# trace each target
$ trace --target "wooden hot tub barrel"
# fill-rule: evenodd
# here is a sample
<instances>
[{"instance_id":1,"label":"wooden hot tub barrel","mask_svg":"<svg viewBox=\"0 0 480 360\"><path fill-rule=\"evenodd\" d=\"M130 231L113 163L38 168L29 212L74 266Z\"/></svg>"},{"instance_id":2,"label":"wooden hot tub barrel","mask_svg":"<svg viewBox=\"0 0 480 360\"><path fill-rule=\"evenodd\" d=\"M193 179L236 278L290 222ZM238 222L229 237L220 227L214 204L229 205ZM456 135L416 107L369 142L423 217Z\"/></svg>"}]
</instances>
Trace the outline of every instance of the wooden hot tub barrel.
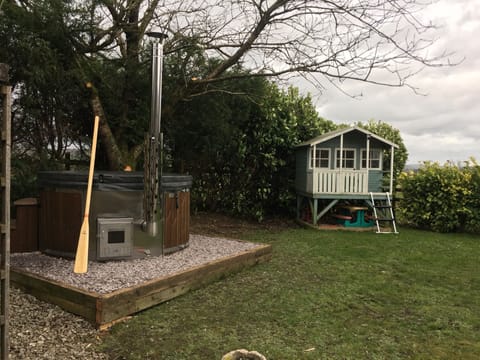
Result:
<instances>
[{"instance_id":1,"label":"wooden hot tub barrel","mask_svg":"<svg viewBox=\"0 0 480 360\"><path fill-rule=\"evenodd\" d=\"M85 201L88 173L75 171L54 171L52 172L40 172L38 176L40 191L39 216L39 247L41 251L53 255L69 257L74 257L83 215L83 209ZM109 172L95 171L90 214L90 234L89 259L94 260L100 260L100 255L97 243L97 219L102 218L125 218L132 219L134 229L133 234L133 246L137 249L131 257L138 257L143 254L156 255L154 245L150 248L141 229L143 222L143 173L137 172ZM164 196L163 229L163 248L161 252L169 253L185 248L189 242L190 206L190 191L192 180L191 175L171 174L162 174L161 190Z\"/></svg>"},{"instance_id":2,"label":"wooden hot tub barrel","mask_svg":"<svg viewBox=\"0 0 480 360\"><path fill-rule=\"evenodd\" d=\"M191 176L168 174L162 176L162 188L164 199L164 233L163 231L164 253L170 253L180 250L188 245L189 239L190 209L190 190L192 181Z\"/></svg>"}]
</instances>

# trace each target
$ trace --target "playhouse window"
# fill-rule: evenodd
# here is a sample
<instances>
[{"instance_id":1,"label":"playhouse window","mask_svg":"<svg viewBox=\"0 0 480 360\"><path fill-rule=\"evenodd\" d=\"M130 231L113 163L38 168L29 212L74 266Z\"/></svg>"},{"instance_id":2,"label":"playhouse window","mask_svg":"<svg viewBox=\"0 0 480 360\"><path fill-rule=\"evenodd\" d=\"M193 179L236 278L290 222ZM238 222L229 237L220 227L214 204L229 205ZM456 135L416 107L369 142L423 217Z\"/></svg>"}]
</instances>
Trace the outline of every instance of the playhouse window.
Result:
<instances>
[{"instance_id":1,"label":"playhouse window","mask_svg":"<svg viewBox=\"0 0 480 360\"><path fill-rule=\"evenodd\" d=\"M348 168L352 169L355 168L355 149L343 149L343 155L342 168ZM336 149L336 168L340 168L340 149Z\"/></svg>"},{"instance_id":2,"label":"playhouse window","mask_svg":"<svg viewBox=\"0 0 480 360\"><path fill-rule=\"evenodd\" d=\"M372 169L381 169L382 159L382 151L379 149L370 149L369 160L369 168ZM362 149L361 154L361 168L366 168L366 160L367 154L366 149Z\"/></svg>"},{"instance_id":3,"label":"playhouse window","mask_svg":"<svg viewBox=\"0 0 480 360\"><path fill-rule=\"evenodd\" d=\"M329 168L330 166L330 149L326 148L318 148L314 145L311 149L310 156L310 168Z\"/></svg>"}]
</instances>

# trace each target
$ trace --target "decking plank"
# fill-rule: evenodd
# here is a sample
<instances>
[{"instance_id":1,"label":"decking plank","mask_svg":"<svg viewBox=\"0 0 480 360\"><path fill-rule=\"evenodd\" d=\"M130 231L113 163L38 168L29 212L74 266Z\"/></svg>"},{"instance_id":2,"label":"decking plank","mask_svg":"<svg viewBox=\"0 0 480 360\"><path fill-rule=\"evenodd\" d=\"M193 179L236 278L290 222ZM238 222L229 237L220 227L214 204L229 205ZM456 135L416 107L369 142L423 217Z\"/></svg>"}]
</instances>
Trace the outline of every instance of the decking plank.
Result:
<instances>
[{"instance_id":1,"label":"decking plank","mask_svg":"<svg viewBox=\"0 0 480 360\"><path fill-rule=\"evenodd\" d=\"M10 281L17 287L41 300L55 304L68 311L83 317L91 322L95 322L95 311L98 294L92 293L49 279L44 278L18 268L12 267L10 273Z\"/></svg>"},{"instance_id":2,"label":"decking plank","mask_svg":"<svg viewBox=\"0 0 480 360\"><path fill-rule=\"evenodd\" d=\"M65 310L81 316L94 324L98 328L103 329L123 318L181 295L222 278L241 269L271 260L272 254L272 245L260 245L250 250L191 268L175 274L151 280L135 286L119 290L106 294L101 294L90 292L39 276L17 268L11 268L11 280L14 285L42 300L58 305Z\"/></svg>"},{"instance_id":3,"label":"decking plank","mask_svg":"<svg viewBox=\"0 0 480 360\"><path fill-rule=\"evenodd\" d=\"M119 290L115 292L101 296L99 300L99 308L97 314L97 324L101 324L108 323L122 317L132 314L163 302L167 301L219 279L233 272L236 272L247 266L252 266L258 263L268 261L271 257L271 249L270 244L238 254L211 262L206 263L170 276L152 280L130 288Z\"/></svg>"}]
</instances>

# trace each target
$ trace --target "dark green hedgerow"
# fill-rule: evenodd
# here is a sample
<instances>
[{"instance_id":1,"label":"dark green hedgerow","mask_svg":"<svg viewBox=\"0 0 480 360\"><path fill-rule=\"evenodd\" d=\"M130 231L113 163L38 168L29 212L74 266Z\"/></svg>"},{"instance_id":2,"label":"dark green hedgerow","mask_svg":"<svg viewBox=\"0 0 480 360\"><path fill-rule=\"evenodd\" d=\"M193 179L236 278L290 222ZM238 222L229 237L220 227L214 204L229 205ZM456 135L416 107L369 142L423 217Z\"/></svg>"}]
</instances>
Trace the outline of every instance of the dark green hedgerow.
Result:
<instances>
[{"instance_id":1,"label":"dark green hedgerow","mask_svg":"<svg viewBox=\"0 0 480 360\"><path fill-rule=\"evenodd\" d=\"M476 233L480 232L480 167L473 159L467 166L461 167L448 163L442 166L437 163L426 163L416 172L405 173L401 175L399 181L402 191L403 198L399 205L397 211L401 220L413 226L440 232L466 231Z\"/></svg>"}]
</instances>

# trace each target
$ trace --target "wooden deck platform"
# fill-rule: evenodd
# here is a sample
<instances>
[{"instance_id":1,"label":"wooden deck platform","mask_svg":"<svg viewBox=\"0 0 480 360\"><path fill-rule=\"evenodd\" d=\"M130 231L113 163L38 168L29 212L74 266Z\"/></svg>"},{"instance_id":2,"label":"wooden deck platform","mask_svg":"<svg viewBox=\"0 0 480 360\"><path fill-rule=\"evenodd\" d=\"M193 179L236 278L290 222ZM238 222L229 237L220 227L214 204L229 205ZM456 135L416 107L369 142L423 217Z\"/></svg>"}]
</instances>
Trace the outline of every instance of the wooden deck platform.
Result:
<instances>
[{"instance_id":1,"label":"wooden deck platform","mask_svg":"<svg viewBox=\"0 0 480 360\"><path fill-rule=\"evenodd\" d=\"M106 294L100 294L83 290L75 287L42 277L19 268L11 267L10 272L11 284L40 299L57 305L65 310L83 317L92 323L99 329L107 328L117 321L143 310L174 298L191 290L196 289L222 278L228 274L237 272L244 268L253 266L270 260L272 256L272 245L259 245L252 249L210 262L167 276L162 277L131 287L122 289Z\"/></svg>"}]
</instances>

